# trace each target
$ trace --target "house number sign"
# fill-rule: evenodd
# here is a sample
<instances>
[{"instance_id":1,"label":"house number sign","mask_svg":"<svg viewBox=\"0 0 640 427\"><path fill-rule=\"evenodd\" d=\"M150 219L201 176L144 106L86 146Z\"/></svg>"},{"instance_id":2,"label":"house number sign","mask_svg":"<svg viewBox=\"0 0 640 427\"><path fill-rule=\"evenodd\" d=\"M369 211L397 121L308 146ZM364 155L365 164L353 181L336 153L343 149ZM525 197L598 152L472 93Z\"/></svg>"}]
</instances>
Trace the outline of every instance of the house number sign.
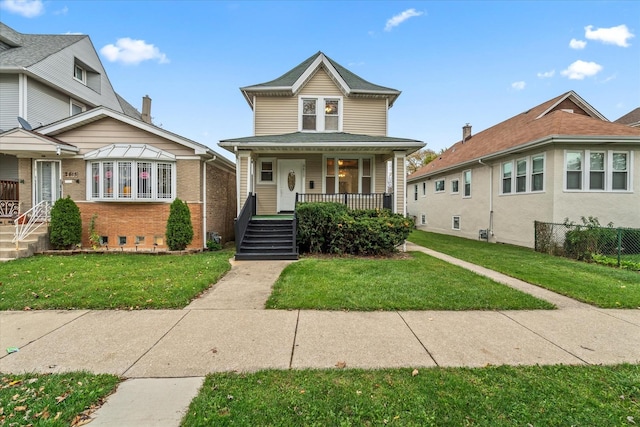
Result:
<instances>
[{"instance_id":1,"label":"house number sign","mask_svg":"<svg viewBox=\"0 0 640 427\"><path fill-rule=\"evenodd\" d=\"M287 179L288 187L290 191L293 191L295 187L295 172L294 170L290 170L288 174Z\"/></svg>"}]
</instances>

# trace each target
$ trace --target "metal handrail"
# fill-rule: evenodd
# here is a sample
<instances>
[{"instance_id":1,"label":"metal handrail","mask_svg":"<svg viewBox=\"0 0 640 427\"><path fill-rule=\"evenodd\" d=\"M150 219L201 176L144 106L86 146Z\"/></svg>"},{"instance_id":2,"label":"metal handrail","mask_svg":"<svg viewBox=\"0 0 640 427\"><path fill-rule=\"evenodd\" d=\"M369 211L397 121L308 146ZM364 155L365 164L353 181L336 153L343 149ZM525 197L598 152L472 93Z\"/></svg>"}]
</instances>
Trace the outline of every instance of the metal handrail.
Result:
<instances>
[{"instance_id":1,"label":"metal handrail","mask_svg":"<svg viewBox=\"0 0 640 427\"><path fill-rule=\"evenodd\" d=\"M46 200L40 202L24 213L21 214L16 218L15 223L16 230L12 242L15 243L17 248L18 244L44 224L49 224L51 208L52 207L51 202Z\"/></svg>"},{"instance_id":2,"label":"metal handrail","mask_svg":"<svg viewBox=\"0 0 640 427\"><path fill-rule=\"evenodd\" d=\"M250 192L247 199L238 216L235 221L235 230L236 248L236 252L240 252L240 247L244 238L247 229L252 217L256 215L256 195Z\"/></svg>"}]
</instances>

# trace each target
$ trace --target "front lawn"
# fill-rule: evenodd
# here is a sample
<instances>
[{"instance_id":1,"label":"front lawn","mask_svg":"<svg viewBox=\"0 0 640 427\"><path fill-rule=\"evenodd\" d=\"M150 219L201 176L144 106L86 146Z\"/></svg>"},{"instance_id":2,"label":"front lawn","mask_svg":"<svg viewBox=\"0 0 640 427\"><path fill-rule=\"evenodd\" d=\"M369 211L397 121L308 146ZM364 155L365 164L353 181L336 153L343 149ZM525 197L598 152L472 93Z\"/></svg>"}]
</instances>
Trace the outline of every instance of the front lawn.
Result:
<instances>
[{"instance_id":1,"label":"front lawn","mask_svg":"<svg viewBox=\"0 0 640 427\"><path fill-rule=\"evenodd\" d=\"M558 293L604 308L640 308L640 273L631 271L577 261L566 258L539 253L527 248L503 244L495 244L452 236L421 231L413 231L408 240L414 243L499 272L532 284L538 285Z\"/></svg>"},{"instance_id":2,"label":"front lawn","mask_svg":"<svg viewBox=\"0 0 640 427\"><path fill-rule=\"evenodd\" d=\"M353 370L262 371L253 373L218 373L207 376L199 395L193 400L183 420L183 427L240 425L247 426L377 426L387 425L418 426L624 426L640 424L640 365L618 365L614 366L553 366L466 368L426 368L416 372L411 369Z\"/></svg>"},{"instance_id":3,"label":"front lawn","mask_svg":"<svg viewBox=\"0 0 640 427\"><path fill-rule=\"evenodd\" d=\"M379 310L487 310L510 309L551 309L553 305L461 268L416 251L401 258L364 258L350 257L322 258L308 257L287 266L275 284L266 308L281 309L358 310L368 311Z\"/></svg>"},{"instance_id":4,"label":"front lawn","mask_svg":"<svg viewBox=\"0 0 640 427\"><path fill-rule=\"evenodd\" d=\"M231 250L184 255L149 255L125 253L95 253L68 256L56 255L42 255L0 263L0 310L49 309L154 309L181 308L225 274L231 267L228 260L233 254Z\"/></svg>"},{"instance_id":5,"label":"front lawn","mask_svg":"<svg viewBox=\"0 0 640 427\"><path fill-rule=\"evenodd\" d=\"M104 399L114 391L120 380L117 376L104 374L96 375L85 372L76 372L61 374L24 374L18 375L0 374L0 425L13 426L57 426L84 425L89 419L89 414L99 407Z\"/></svg>"}]
</instances>

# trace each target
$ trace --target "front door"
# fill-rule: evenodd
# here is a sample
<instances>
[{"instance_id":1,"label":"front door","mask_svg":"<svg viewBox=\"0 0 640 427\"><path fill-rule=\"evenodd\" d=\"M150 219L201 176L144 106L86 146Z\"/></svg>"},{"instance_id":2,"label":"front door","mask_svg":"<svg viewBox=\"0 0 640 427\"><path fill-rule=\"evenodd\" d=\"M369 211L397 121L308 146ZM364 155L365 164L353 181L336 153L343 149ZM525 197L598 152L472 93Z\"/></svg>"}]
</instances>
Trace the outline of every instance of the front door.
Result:
<instances>
[{"instance_id":1,"label":"front door","mask_svg":"<svg viewBox=\"0 0 640 427\"><path fill-rule=\"evenodd\" d=\"M61 172L60 161L49 161L40 160L36 161L35 182L35 205L43 201L47 201L52 204L61 197Z\"/></svg>"},{"instance_id":2,"label":"front door","mask_svg":"<svg viewBox=\"0 0 640 427\"><path fill-rule=\"evenodd\" d=\"M278 195L277 206L278 212L294 212L295 204L296 193L304 193L304 184L305 160L300 160L282 159L278 161L278 178L277 191Z\"/></svg>"}]
</instances>

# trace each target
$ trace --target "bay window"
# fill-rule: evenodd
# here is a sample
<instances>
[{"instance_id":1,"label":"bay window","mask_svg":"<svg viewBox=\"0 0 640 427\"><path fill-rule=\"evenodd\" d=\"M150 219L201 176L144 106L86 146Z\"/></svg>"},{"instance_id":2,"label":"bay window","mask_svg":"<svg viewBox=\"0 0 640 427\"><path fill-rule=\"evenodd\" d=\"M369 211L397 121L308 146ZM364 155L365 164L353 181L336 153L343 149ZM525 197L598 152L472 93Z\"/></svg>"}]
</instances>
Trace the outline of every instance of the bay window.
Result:
<instances>
[{"instance_id":1,"label":"bay window","mask_svg":"<svg viewBox=\"0 0 640 427\"><path fill-rule=\"evenodd\" d=\"M110 160L108 161L91 161L89 168L91 175L91 199L98 200L138 201L143 200L172 200L175 195L175 163L123 160Z\"/></svg>"},{"instance_id":2,"label":"bay window","mask_svg":"<svg viewBox=\"0 0 640 427\"><path fill-rule=\"evenodd\" d=\"M630 177L631 153L609 150L573 150L565 152L565 189L577 191L629 191L631 187Z\"/></svg>"}]
</instances>

